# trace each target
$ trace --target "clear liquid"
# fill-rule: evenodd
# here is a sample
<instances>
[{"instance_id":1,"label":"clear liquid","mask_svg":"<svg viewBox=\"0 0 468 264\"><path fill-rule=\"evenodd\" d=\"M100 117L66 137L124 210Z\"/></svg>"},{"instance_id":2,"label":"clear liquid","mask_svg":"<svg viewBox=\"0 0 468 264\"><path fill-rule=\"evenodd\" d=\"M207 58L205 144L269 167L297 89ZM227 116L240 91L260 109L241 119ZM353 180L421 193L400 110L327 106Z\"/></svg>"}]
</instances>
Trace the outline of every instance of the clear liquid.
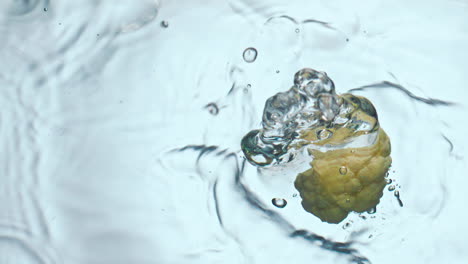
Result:
<instances>
[{"instance_id":1,"label":"clear liquid","mask_svg":"<svg viewBox=\"0 0 468 264\"><path fill-rule=\"evenodd\" d=\"M178 1L55 1L0 1L0 97L2 108L0 115L1 163L0 184L0 264L35 263L188 263L330 263L465 263L468 259L468 253L463 248L468 231L464 230L467 180L465 106L468 60L466 56L468 7L464 1L399 2L371 1L365 3L293 1ZM374 214L352 214L340 225L326 224L304 211L291 181L311 161L298 154L286 165L269 170L256 168L245 161L239 144L248 131L260 128L265 100L291 87L293 74L305 67L326 71L333 79L338 94L349 92L369 98L377 109L380 123L392 140L392 167L388 176L396 186L393 192L386 190ZM254 62L244 61L243 51L250 46L259 52ZM288 205L279 209L272 202L274 198L286 199ZM394 194L397 190L403 208Z\"/></svg>"}]
</instances>

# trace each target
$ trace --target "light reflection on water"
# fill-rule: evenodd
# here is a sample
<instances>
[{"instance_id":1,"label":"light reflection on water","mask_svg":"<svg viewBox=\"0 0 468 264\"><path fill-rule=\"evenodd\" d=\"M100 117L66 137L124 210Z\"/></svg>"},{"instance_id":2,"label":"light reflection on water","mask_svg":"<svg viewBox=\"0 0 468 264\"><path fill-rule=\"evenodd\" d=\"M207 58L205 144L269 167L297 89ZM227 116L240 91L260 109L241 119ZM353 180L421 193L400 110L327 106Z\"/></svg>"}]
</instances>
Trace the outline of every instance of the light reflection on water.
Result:
<instances>
[{"instance_id":1,"label":"light reflection on water","mask_svg":"<svg viewBox=\"0 0 468 264\"><path fill-rule=\"evenodd\" d=\"M348 1L214 1L88 1L9 0L0 2L0 98L3 108L0 117L1 152L0 195L0 263L308 263L312 260L318 263L459 263L466 259L464 219L468 216L464 210L466 175L465 105L468 59L465 48L468 44L467 25L468 5L462 1L368 1L352 3ZM244 161L239 142L248 131L259 127L265 100L278 92L289 89L295 72L305 66L325 71L333 78L338 93L350 92L368 97L376 107L380 122L391 139L393 161L389 176L392 180L375 212L349 215L340 225L323 223L302 210L297 192L291 184L294 175L287 166L268 172L257 169ZM246 62L244 51L251 46L257 51L253 62Z\"/></svg>"}]
</instances>

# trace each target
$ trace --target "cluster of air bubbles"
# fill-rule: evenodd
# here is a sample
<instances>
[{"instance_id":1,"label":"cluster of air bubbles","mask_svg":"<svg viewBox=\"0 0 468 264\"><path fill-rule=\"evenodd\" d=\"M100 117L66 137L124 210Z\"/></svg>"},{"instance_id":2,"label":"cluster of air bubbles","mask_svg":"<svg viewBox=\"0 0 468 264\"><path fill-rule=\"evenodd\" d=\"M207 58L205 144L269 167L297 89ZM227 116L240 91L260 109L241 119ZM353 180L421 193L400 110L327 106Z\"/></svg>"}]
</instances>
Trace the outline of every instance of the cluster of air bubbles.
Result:
<instances>
[{"instance_id":1,"label":"cluster of air bubbles","mask_svg":"<svg viewBox=\"0 0 468 264\"><path fill-rule=\"evenodd\" d=\"M289 90L275 94L266 100L262 118L262 128L250 131L242 140L241 147L248 161L257 166L266 166L291 161L290 157L294 157L300 146L326 141L334 137L337 130L342 128L350 135L347 140L351 140L354 136L363 135L370 135L378 130L378 119L375 109L367 99L349 94L339 95L335 93L335 85L326 73L305 67L294 75L294 84ZM258 54L254 48L249 48L244 51L244 61L253 62Z\"/></svg>"},{"instance_id":2,"label":"cluster of air bubbles","mask_svg":"<svg viewBox=\"0 0 468 264\"><path fill-rule=\"evenodd\" d=\"M396 199L400 207L403 207L403 203L401 199L399 190L396 189L401 187L398 183L397 185L394 179L387 178L386 181L387 185L389 185L387 189L389 192L393 192ZM388 177L388 172L387 175ZM395 172L394 170L393 172Z\"/></svg>"},{"instance_id":3,"label":"cluster of air bubbles","mask_svg":"<svg viewBox=\"0 0 468 264\"><path fill-rule=\"evenodd\" d=\"M273 198L272 200L272 204L278 208L282 208L286 207L287 203L287 201L285 199L281 198Z\"/></svg>"},{"instance_id":4,"label":"cluster of air bubbles","mask_svg":"<svg viewBox=\"0 0 468 264\"><path fill-rule=\"evenodd\" d=\"M256 49L252 47L248 47L250 48L245 49L243 53L243 58L245 62L250 63L254 62L256 60L258 53Z\"/></svg>"},{"instance_id":5,"label":"cluster of air bubbles","mask_svg":"<svg viewBox=\"0 0 468 264\"><path fill-rule=\"evenodd\" d=\"M307 68L297 71L294 77L294 84L287 92L280 92L267 99L264 109L262 120L262 129L252 131L243 138L242 143L242 148L250 163L261 166L269 165L274 162L279 162L284 155L288 152L288 146L292 140L296 139L301 130L320 126L332 121L339 112L340 109L339 100L335 92L333 81L328 77L326 73ZM247 62L253 62L257 55L257 51L253 48L249 48L244 51L244 60ZM322 139L331 136L331 131L325 130L317 136Z\"/></svg>"}]
</instances>

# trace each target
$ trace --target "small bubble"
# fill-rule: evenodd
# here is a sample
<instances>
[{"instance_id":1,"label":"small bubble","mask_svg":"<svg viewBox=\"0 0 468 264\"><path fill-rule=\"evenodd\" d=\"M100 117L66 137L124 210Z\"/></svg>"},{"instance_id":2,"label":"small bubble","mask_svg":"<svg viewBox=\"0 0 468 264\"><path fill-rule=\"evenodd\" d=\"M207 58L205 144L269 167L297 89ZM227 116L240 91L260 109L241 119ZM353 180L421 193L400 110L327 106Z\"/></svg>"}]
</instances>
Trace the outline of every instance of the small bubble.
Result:
<instances>
[{"instance_id":1,"label":"small bubble","mask_svg":"<svg viewBox=\"0 0 468 264\"><path fill-rule=\"evenodd\" d=\"M349 38L346 38L346 41L349 42Z\"/></svg>"},{"instance_id":2,"label":"small bubble","mask_svg":"<svg viewBox=\"0 0 468 264\"><path fill-rule=\"evenodd\" d=\"M386 183L389 184L391 184L393 182L392 179L386 179Z\"/></svg>"},{"instance_id":3,"label":"small bubble","mask_svg":"<svg viewBox=\"0 0 468 264\"><path fill-rule=\"evenodd\" d=\"M394 195L397 199L398 203L399 203L400 207L403 207L403 203L400 198L400 195L398 190L397 189L394 193Z\"/></svg>"},{"instance_id":4,"label":"small bubble","mask_svg":"<svg viewBox=\"0 0 468 264\"><path fill-rule=\"evenodd\" d=\"M294 192L293 197L297 197L297 193L295 193Z\"/></svg>"},{"instance_id":5,"label":"small bubble","mask_svg":"<svg viewBox=\"0 0 468 264\"><path fill-rule=\"evenodd\" d=\"M366 220L367 218L367 217L363 215L359 215L359 216L361 219Z\"/></svg>"},{"instance_id":6,"label":"small bubble","mask_svg":"<svg viewBox=\"0 0 468 264\"><path fill-rule=\"evenodd\" d=\"M168 21L164 20L162 21L161 22L161 27L166 28L168 28L169 24Z\"/></svg>"},{"instance_id":7,"label":"small bubble","mask_svg":"<svg viewBox=\"0 0 468 264\"><path fill-rule=\"evenodd\" d=\"M247 63L251 63L255 61L258 53L256 49L252 47L248 47L250 48L245 49L243 53L244 62L245 60Z\"/></svg>"},{"instance_id":8,"label":"small bubble","mask_svg":"<svg viewBox=\"0 0 468 264\"><path fill-rule=\"evenodd\" d=\"M343 175L347 174L347 167L345 166L341 166L339 170L340 174Z\"/></svg>"},{"instance_id":9,"label":"small bubble","mask_svg":"<svg viewBox=\"0 0 468 264\"><path fill-rule=\"evenodd\" d=\"M369 214L375 214L377 210L376 211L376 207L370 209L366 212Z\"/></svg>"},{"instance_id":10,"label":"small bubble","mask_svg":"<svg viewBox=\"0 0 468 264\"><path fill-rule=\"evenodd\" d=\"M299 33L300 31L299 27L298 29L297 27L295 30L296 33Z\"/></svg>"},{"instance_id":11,"label":"small bubble","mask_svg":"<svg viewBox=\"0 0 468 264\"><path fill-rule=\"evenodd\" d=\"M287 205L287 201L285 199L281 198L273 198L272 200L272 204L277 207L279 208L283 208Z\"/></svg>"},{"instance_id":12,"label":"small bubble","mask_svg":"<svg viewBox=\"0 0 468 264\"><path fill-rule=\"evenodd\" d=\"M371 235L368 236L369 239L373 237L372 233Z\"/></svg>"},{"instance_id":13,"label":"small bubble","mask_svg":"<svg viewBox=\"0 0 468 264\"><path fill-rule=\"evenodd\" d=\"M395 186L394 185L390 185L388 188L389 191L394 191L395 190Z\"/></svg>"},{"instance_id":14,"label":"small bubble","mask_svg":"<svg viewBox=\"0 0 468 264\"><path fill-rule=\"evenodd\" d=\"M219 109L217 105L214 103L210 103L206 105L205 108L208 109L209 113L213 115L217 115L219 113Z\"/></svg>"},{"instance_id":15,"label":"small bubble","mask_svg":"<svg viewBox=\"0 0 468 264\"><path fill-rule=\"evenodd\" d=\"M247 88L250 89L251 88L251 84L247 84Z\"/></svg>"},{"instance_id":16,"label":"small bubble","mask_svg":"<svg viewBox=\"0 0 468 264\"><path fill-rule=\"evenodd\" d=\"M43 8L44 12L47 12L49 10L47 9L49 8L45 7Z\"/></svg>"},{"instance_id":17,"label":"small bubble","mask_svg":"<svg viewBox=\"0 0 468 264\"><path fill-rule=\"evenodd\" d=\"M319 140L323 140L329 138L332 134L331 130L323 129L319 131L317 136Z\"/></svg>"},{"instance_id":18,"label":"small bubble","mask_svg":"<svg viewBox=\"0 0 468 264\"><path fill-rule=\"evenodd\" d=\"M278 70L276 70L276 73L280 73L280 71Z\"/></svg>"},{"instance_id":19,"label":"small bubble","mask_svg":"<svg viewBox=\"0 0 468 264\"><path fill-rule=\"evenodd\" d=\"M347 222L348 223L344 224L342 228L345 229L349 228L351 225L351 223Z\"/></svg>"}]
</instances>

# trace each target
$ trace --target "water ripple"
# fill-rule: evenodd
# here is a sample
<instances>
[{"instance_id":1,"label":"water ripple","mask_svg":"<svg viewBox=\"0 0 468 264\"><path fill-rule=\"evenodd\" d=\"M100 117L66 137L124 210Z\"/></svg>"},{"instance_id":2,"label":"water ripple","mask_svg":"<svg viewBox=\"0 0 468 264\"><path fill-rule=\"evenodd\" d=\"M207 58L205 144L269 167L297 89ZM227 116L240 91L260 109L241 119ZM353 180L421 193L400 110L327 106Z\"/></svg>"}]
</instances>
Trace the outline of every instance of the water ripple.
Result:
<instances>
[{"instance_id":1,"label":"water ripple","mask_svg":"<svg viewBox=\"0 0 468 264\"><path fill-rule=\"evenodd\" d=\"M35 12L47 10L47 9L49 5L49 0L12 0L8 1L4 1L4 3L0 4L0 7L6 11L7 16L16 17L24 16ZM4 6L1 5L6 5Z\"/></svg>"}]
</instances>

